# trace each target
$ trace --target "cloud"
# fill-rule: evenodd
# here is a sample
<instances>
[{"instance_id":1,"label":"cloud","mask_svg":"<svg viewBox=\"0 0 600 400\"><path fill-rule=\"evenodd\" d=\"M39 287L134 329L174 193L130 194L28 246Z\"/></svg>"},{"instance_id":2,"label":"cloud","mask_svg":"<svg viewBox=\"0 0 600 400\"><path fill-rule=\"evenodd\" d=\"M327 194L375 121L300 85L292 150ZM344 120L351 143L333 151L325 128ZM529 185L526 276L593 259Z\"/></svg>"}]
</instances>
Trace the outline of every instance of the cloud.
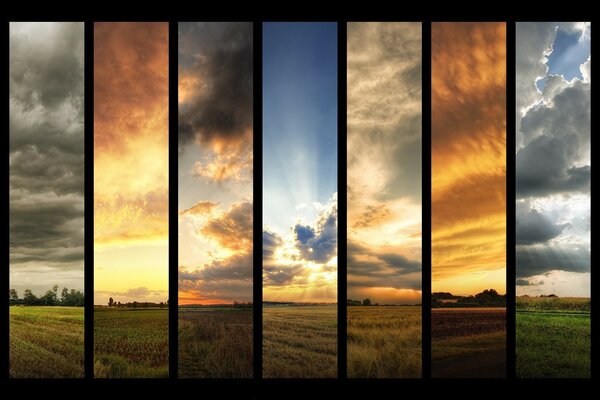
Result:
<instances>
[{"instance_id":1,"label":"cloud","mask_svg":"<svg viewBox=\"0 0 600 400\"><path fill-rule=\"evenodd\" d=\"M570 224L557 224L551 220L541 212L532 207L531 203L527 201L517 201L516 220L516 244L530 245L538 243L544 243L559 236Z\"/></svg>"},{"instance_id":2,"label":"cloud","mask_svg":"<svg viewBox=\"0 0 600 400\"><path fill-rule=\"evenodd\" d=\"M229 145L248 140L248 133L252 130L253 84L253 32L251 23L180 23L179 52L181 84L186 84L186 77L195 77L195 85L187 90L191 92L179 111L179 127L178 134L180 147L193 139L200 144L214 145L217 153L221 153ZM191 79L187 79L188 87Z\"/></svg>"},{"instance_id":3,"label":"cloud","mask_svg":"<svg viewBox=\"0 0 600 400\"><path fill-rule=\"evenodd\" d=\"M64 285L77 289L83 289L84 159L83 107L83 23L16 23L10 24L9 106L10 110L10 151L9 155L10 173L10 278L12 287L21 290L26 286L43 291L53 284ZM45 277L40 271L48 271Z\"/></svg>"},{"instance_id":4,"label":"cloud","mask_svg":"<svg viewBox=\"0 0 600 400\"><path fill-rule=\"evenodd\" d=\"M297 248L299 249L304 259L320 263L324 263L330 260L333 256L337 254L337 202L333 202L329 208L321 212L314 226L298 224L295 225L294 230Z\"/></svg>"},{"instance_id":5,"label":"cloud","mask_svg":"<svg viewBox=\"0 0 600 400\"><path fill-rule=\"evenodd\" d=\"M464 292L469 287L465 277L475 275L486 277L480 284L502 290L506 282L493 278L494 272L505 267L506 237L506 25L502 23L452 23L432 24L432 164L432 216L432 283L434 291Z\"/></svg>"},{"instance_id":6,"label":"cloud","mask_svg":"<svg viewBox=\"0 0 600 400\"><path fill-rule=\"evenodd\" d=\"M523 279L522 279L517 279L516 281L516 285L519 286L527 286L532 284L527 280Z\"/></svg>"},{"instance_id":7,"label":"cloud","mask_svg":"<svg viewBox=\"0 0 600 400\"><path fill-rule=\"evenodd\" d=\"M517 151L517 196L521 198L535 196L545 196L557 193L572 192L588 192L590 183L589 149L590 145L591 100L589 83L577 80L572 84L565 87L542 104L529 110L521 120L521 130L524 146Z\"/></svg>"},{"instance_id":8,"label":"cloud","mask_svg":"<svg viewBox=\"0 0 600 400\"><path fill-rule=\"evenodd\" d=\"M135 288L130 288L124 291L95 290L94 295L94 300L96 304L107 304L110 297L112 297L115 302L127 303L128 302L153 302L155 303L166 302L168 298L168 291L162 290L155 290L144 287L137 287Z\"/></svg>"},{"instance_id":9,"label":"cloud","mask_svg":"<svg viewBox=\"0 0 600 400\"><path fill-rule=\"evenodd\" d=\"M144 242L167 239L168 234L168 73L168 23L117 23L94 23L94 238L96 245L129 242Z\"/></svg>"},{"instance_id":10,"label":"cloud","mask_svg":"<svg viewBox=\"0 0 600 400\"><path fill-rule=\"evenodd\" d=\"M200 201L193 206L185 210L179 212L179 215L203 215L210 214L218 205L218 203L210 201Z\"/></svg>"},{"instance_id":11,"label":"cloud","mask_svg":"<svg viewBox=\"0 0 600 400\"><path fill-rule=\"evenodd\" d=\"M518 245L516 252L516 276L524 278L554 270L560 270L564 271L586 273L590 271L591 264L590 257L590 249L583 247L576 247L556 245L540 245L530 246Z\"/></svg>"},{"instance_id":12,"label":"cloud","mask_svg":"<svg viewBox=\"0 0 600 400\"><path fill-rule=\"evenodd\" d=\"M242 201L233 204L227 211L209 220L199 229L198 233L205 235L219 243L220 246L234 251L244 250L252 247L253 231L253 204L247 201Z\"/></svg>"},{"instance_id":13,"label":"cloud","mask_svg":"<svg viewBox=\"0 0 600 400\"><path fill-rule=\"evenodd\" d=\"M579 68L584 80L575 78L568 82L560 75L550 75L547 64L550 54L559 63L561 54L552 54L557 31L581 33L581 40L589 40L589 23L518 23L517 28L517 98L520 114L517 120L516 188L517 199L516 232L517 236L516 263L517 276L524 282L520 293L531 294L541 294L552 291L582 296L590 292L584 285L589 284L590 256L590 215L591 147L591 78L589 72L591 56ZM542 91L537 90L536 82L543 77L545 84ZM552 278L540 279L551 274Z\"/></svg>"},{"instance_id":14,"label":"cloud","mask_svg":"<svg viewBox=\"0 0 600 400\"><path fill-rule=\"evenodd\" d=\"M185 297L187 301L207 302L205 301L220 302L247 301L252 301L253 273L253 261L251 252L247 252L234 255L225 259L219 260L214 260L200 268L194 270L184 267L179 267L179 286L180 298Z\"/></svg>"}]
</instances>

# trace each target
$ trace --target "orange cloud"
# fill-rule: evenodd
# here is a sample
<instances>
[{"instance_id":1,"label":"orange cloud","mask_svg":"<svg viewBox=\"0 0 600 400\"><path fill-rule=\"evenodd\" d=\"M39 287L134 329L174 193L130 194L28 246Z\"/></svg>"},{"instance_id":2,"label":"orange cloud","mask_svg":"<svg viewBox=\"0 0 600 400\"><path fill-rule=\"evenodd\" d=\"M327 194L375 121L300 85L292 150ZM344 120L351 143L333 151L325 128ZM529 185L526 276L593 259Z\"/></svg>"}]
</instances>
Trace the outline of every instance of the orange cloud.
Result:
<instances>
[{"instance_id":1,"label":"orange cloud","mask_svg":"<svg viewBox=\"0 0 600 400\"><path fill-rule=\"evenodd\" d=\"M95 243L100 244L167 239L168 232L168 23L95 23L94 28L94 187Z\"/></svg>"},{"instance_id":2,"label":"orange cloud","mask_svg":"<svg viewBox=\"0 0 600 400\"><path fill-rule=\"evenodd\" d=\"M506 108L506 29L504 23L433 23L432 29L432 285L434 291L448 291L462 294L493 287L503 293L506 284L501 271L505 270L506 230ZM481 283L462 283L461 278L473 277Z\"/></svg>"}]
</instances>

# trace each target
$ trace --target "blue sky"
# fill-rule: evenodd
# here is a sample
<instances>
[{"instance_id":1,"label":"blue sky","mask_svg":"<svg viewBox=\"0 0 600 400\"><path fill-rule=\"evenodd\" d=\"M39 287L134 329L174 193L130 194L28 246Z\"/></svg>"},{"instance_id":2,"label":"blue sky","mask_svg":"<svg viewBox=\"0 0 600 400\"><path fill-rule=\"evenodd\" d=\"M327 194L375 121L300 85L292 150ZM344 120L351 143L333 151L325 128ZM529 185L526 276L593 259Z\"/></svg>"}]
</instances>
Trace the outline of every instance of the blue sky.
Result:
<instances>
[{"instance_id":1,"label":"blue sky","mask_svg":"<svg viewBox=\"0 0 600 400\"><path fill-rule=\"evenodd\" d=\"M299 220L310 222L316 217L317 211L314 202L325 204L337 189L337 23L264 23L263 29L263 168L264 224L282 233L288 230Z\"/></svg>"},{"instance_id":2,"label":"blue sky","mask_svg":"<svg viewBox=\"0 0 600 400\"><path fill-rule=\"evenodd\" d=\"M557 28L556 37L553 43L553 52L547 57L548 75L562 75L568 82L574 78L583 79L580 69L580 65L586 61L590 54L591 45L589 37L582 37L581 32L567 32ZM538 89L542 90L545 84L547 77L536 81Z\"/></svg>"}]
</instances>

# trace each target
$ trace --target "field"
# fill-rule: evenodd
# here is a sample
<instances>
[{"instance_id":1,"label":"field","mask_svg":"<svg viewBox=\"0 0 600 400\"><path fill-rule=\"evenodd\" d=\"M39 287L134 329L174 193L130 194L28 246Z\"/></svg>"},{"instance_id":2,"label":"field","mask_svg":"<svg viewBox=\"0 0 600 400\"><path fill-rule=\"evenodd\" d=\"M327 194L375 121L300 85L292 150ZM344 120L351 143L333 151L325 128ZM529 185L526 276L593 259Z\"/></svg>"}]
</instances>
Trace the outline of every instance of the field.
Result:
<instances>
[{"instance_id":1,"label":"field","mask_svg":"<svg viewBox=\"0 0 600 400\"><path fill-rule=\"evenodd\" d=\"M337 378L337 306L279 306L263 308L263 377L268 378Z\"/></svg>"},{"instance_id":2,"label":"field","mask_svg":"<svg viewBox=\"0 0 600 400\"><path fill-rule=\"evenodd\" d=\"M77 307L10 306L10 378L82 378L84 374L84 307Z\"/></svg>"},{"instance_id":3,"label":"field","mask_svg":"<svg viewBox=\"0 0 600 400\"><path fill-rule=\"evenodd\" d=\"M196 308L179 308L179 376L185 378L251 378L253 374L253 314L252 310Z\"/></svg>"},{"instance_id":4,"label":"field","mask_svg":"<svg viewBox=\"0 0 600 400\"><path fill-rule=\"evenodd\" d=\"M94 308L94 376L98 378L151 378L168 377L168 362L169 358L168 345L168 309L128 309L122 308L116 309Z\"/></svg>"},{"instance_id":5,"label":"field","mask_svg":"<svg viewBox=\"0 0 600 400\"><path fill-rule=\"evenodd\" d=\"M347 310L348 316L348 343L347 347L348 363L348 378L421 378L422 356L421 306L381 306L373 307L349 306Z\"/></svg>"},{"instance_id":6,"label":"field","mask_svg":"<svg viewBox=\"0 0 600 400\"><path fill-rule=\"evenodd\" d=\"M591 376L590 368L591 364L590 354L591 338L591 303L589 298L537 298L517 297L516 329L516 364L517 376L523 378L587 378Z\"/></svg>"},{"instance_id":7,"label":"field","mask_svg":"<svg viewBox=\"0 0 600 400\"><path fill-rule=\"evenodd\" d=\"M502 308L455 308L449 309L439 308L432 311L432 376L442 378L501 378L506 376L506 310Z\"/></svg>"}]
</instances>

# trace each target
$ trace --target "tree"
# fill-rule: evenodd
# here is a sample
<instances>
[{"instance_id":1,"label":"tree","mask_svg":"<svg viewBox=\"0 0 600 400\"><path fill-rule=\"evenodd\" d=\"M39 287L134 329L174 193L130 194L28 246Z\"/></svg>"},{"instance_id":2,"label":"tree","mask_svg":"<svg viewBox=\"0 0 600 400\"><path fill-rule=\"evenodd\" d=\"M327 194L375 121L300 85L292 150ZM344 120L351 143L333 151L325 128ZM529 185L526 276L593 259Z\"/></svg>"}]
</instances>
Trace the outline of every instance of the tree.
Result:
<instances>
[{"instance_id":1,"label":"tree","mask_svg":"<svg viewBox=\"0 0 600 400\"><path fill-rule=\"evenodd\" d=\"M368 298L367 298L363 300L362 305L365 306L371 306L371 300Z\"/></svg>"},{"instance_id":2,"label":"tree","mask_svg":"<svg viewBox=\"0 0 600 400\"><path fill-rule=\"evenodd\" d=\"M112 297L110 297L108 302L108 306L111 307L113 307L115 305L114 301Z\"/></svg>"},{"instance_id":3,"label":"tree","mask_svg":"<svg viewBox=\"0 0 600 400\"><path fill-rule=\"evenodd\" d=\"M19 298L18 295L17 291L14 289L10 289L9 292L9 299L13 301L18 301Z\"/></svg>"},{"instance_id":4,"label":"tree","mask_svg":"<svg viewBox=\"0 0 600 400\"><path fill-rule=\"evenodd\" d=\"M61 296L61 303L63 303L63 305L66 305L67 301L68 303L69 295L69 291L66 287L62 289Z\"/></svg>"},{"instance_id":5,"label":"tree","mask_svg":"<svg viewBox=\"0 0 600 400\"><path fill-rule=\"evenodd\" d=\"M30 289L25 289L24 294L24 298L23 298L25 306L26 305L36 305L38 304L38 300L37 298Z\"/></svg>"}]
</instances>

